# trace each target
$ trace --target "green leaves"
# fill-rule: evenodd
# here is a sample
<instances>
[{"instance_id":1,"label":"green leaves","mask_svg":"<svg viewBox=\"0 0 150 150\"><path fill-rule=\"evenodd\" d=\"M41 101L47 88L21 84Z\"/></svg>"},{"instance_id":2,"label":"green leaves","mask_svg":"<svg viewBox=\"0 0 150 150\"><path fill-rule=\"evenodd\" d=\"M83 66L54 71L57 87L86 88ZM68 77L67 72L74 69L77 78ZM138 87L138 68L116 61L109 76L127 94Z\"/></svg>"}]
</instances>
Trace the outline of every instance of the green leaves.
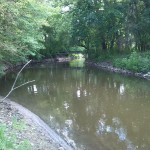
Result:
<instances>
[{"instance_id":1,"label":"green leaves","mask_svg":"<svg viewBox=\"0 0 150 150\"><path fill-rule=\"evenodd\" d=\"M114 65L117 67L130 70L136 72L141 72L146 73L150 71L150 66L149 61L150 63L150 57L149 59L148 54L146 55L142 55L141 53L141 55L135 51L133 51L129 57L129 58L118 59L114 60Z\"/></svg>"},{"instance_id":2,"label":"green leaves","mask_svg":"<svg viewBox=\"0 0 150 150\"><path fill-rule=\"evenodd\" d=\"M114 53L130 51L131 49L135 49L139 51L145 51L150 49L150 29L149 31L150 23L150 5L149 1L145 0L134 1L124 0L115 1L109 0L65 0L57 1L52 0L48 2L39 0L14 0L16 1L1 0L0 3L0 62L9 61L13 62L24 61L29 57L34 58L41 58L42 55L49 57L54 55L60 52L64 52L68 51L70 47L76 46L80 46L85 48L90 57L94 57L101 58L103 54L108 55ZM64 11L65 7L69 8L68 11Z\"/></svg>"},{"instance_id":3,"label":"green leaves","mask_svg":"<svg viewBox=\"0 0 150 150\"><path fill-rule=\"evenodd\" d=\"M35 56L35 54L38 55L38 51L43 48L45 46L41 43L44 42L44 38L43 31L41 30L43 25L47 25L47 17L48 17L50 13L50 9L45 2L41 3L40 1L36 0L28 0L10 1L2 0L0 3L0 53L2 57L0 57L0 61L23 61L29 57L30 55Z\"/></svg>"},{"instance_id":4,"label":"green leaves","mask_svg":"<svg viewBox=\"0 0 150 150\"><path fill-rule=\"evenodd\" d=\"M134 1L123 0L117 1L107 0L103 1L97 0L91 1L93 0L82 0L84 1L77 0L73 12L73 19L72 23L73 29L73 40L74 44L81 45L88 49L89 57L94 55L99 56L103 53L108 53L106 54L117 52L126 52L126 50L135 49L141 51L150 50L150 29L149 31L150 21L149 17L150 11L149 6L150 6L149 2L144 0Z\"/></svg>"},{"instance_id":5,"label":"green leaves","mask_svg":"<svg viewBox=\"0 0 150 150\"><path fill-rule=\"evenodd\" d=\"M47 49L42 49L40 52L41 54L46 56L47 57L53 56L61 52L68 51L70 45L71 31L71 23L72 15L68 12L62 12L63 4L57 3L52 1L52 4L56 7L51 8L51 12L47 20L48 21L48 25L43 26L44 33L45 37L45 41L44 44L46 48ZM67 4L66 2L65 4Z\"/></svg>"}]
</instances>

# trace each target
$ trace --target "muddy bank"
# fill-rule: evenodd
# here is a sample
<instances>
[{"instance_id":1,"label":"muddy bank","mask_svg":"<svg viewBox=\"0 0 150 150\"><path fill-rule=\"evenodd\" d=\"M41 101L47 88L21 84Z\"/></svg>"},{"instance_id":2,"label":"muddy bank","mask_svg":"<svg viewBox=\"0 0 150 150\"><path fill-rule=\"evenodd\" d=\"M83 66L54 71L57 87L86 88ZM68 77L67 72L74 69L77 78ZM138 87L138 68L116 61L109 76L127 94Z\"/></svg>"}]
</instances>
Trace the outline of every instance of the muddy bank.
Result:
<instances>
[{"instance_id":1,"label":"muddy bank","mask_svg":"<svg viewBox=\"0 0 150 150\"><path fill-rule=\"evenodd\" d=\"M3 64L4 66L3 71L5 72L3 73L8 73L8 72L17 70L23 67L26 63L27 62L19 62L16 64L7 63ZM32 60L28 65L29 66L25 66L27 67L25 68L30 67L35 64L40 64L38 63L42 64L51 63L55 62L55 59L45 59L40 61L36 60Z\"/></svg>"},{"instance_id":2,"label":"muddy bank","mask_svg":"<svg viewBox=\"0 0 150 150\"><path fill-rule=\"evenodd\" d=\"M11 129L12 122L15 116L15 119L16 117L18 121L22 121L24 122L26 127L24 130L20 131L17 133L17 137L20 142L24 140L29 140L31 144L33 150L73 150L73 148L68 144L46 124L36 115L29 111L29 110L18 104L9 100L10 99L6 99L4 102L0 101L0 123L3 124L3 123L7 125L8 131L8 132L12 132ZM1 96L0 98L1 100Z\"/></svg>"},{"instance_id":3,"label":"muddy bank","mask_svg":"<svg viewBox=\"0 0 150 150\"><path fill-rule=\"evenodd\" d=\"M86 64L97 67L98 68L113 72L118 73L125 75L134 76L147 79L148 80L150 80L150 72L146 73L147 74L141 73L137 73L127 70L114 67L110 62L104 62L98 63L90 61L87 61Z\"/></svg>"},{"instance_id":4,"label":"muddy bank","mask_svg":"<svg viewBox=\"0 0 150 150\"><path fill-rule=\"evenodd\" d=\"M56 63L65 63L70 61L70 58L64 57L56 57L58 58L54 58L39 60L40 61L36 60L32 60L26 67L27 68L32 67L37 64L41 64ZM3 69L4 74L8 73L9 72L18 70L22 68L26 63L27 62L19 62L16 64L6 63L2 65L4 66Z\"/></svg>"}]
</instances>

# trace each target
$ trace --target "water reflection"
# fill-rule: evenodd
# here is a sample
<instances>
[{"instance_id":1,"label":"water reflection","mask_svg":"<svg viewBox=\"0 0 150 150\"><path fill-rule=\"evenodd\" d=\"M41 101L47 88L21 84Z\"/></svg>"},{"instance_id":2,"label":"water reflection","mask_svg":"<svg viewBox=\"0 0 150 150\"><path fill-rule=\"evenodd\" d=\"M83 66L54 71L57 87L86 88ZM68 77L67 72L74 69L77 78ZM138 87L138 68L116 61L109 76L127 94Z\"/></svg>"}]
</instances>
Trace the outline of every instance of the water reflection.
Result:
<instances>
[{"instance_id":1,"label":"water reflection","mask_svg":"<svg viewBox=\"0 0 150 150\"><path fill-rule=\"evenodd\" d=\"M70 67L79 68L83 68L85 65L85 58L82 58L78 59L74 59L69 62Z\"/></svg>"},{"instance_id":2,"label":"water reflection","mask_svg":"<svg viewBox=\"0 0 150 150\"><path fill-rule=\"evenodd\" d=\"M125 89L125 88L124 84L121 84L120 87L119 91L120 95L124 95Z\"/></svg>"},{"instance_id":3,"label":"water reflection","mask_svg":"<svg viewBox=\"0 0 150 150\"><path fill-rule=\"evenodd\" d=\"M62 66L60 65L50 66L44 68L39 66L34 69L28 69L23 72L19 81L18 84L34 79L36 82L24 86L18 89L11 94L11 98L28 108L39 116L44 120L69 143L76 149L97 150L132 150L137 149L148 150L150 146L150 125L147 123L150 122L150 99L149 101L150 93L150 85L147 81L124 77L97 70L91 68L75 69L70 68L66 65ZM15 74L8 74L5 78L5 80L0 80L0 85L4 85L0 90L1 94L4 95L8 92L15 78Z\"/></svg>"},{"instance_id":4,"label":"water reflection","mask_svg":"<svg viewBox=\"0 0 150 150\"><path fill-rule=\"evenodd\" d=\"M123 142L125 143L127 150L136 150L136 146L133 145L132 141L130 141L127 134L127 131L124 127L123 129L123 125L122 125L120 120L118 119L120 118L113 118L111 124L112 125L107 125L107 121L106 117L107 118L105 114L104 114L102 118L99 120L98 125L97 132L96 132L98 136L101 135L99 136L104 136L102 135L107 133L110 134L116 134L118 138L118 141Z\"/></svg>"},{"instance_id":5,"label":"water reflection","mask_svg":"<svg viewBox=\"0 0 150 150\"><path fill-rule=\"evenodd\" d=\"M79 88L76 93L77 93L77 97L80 98L81 92Z\"/></svg>"},{"instance_id":6,"label":"water reflection","mask_svg":"<svg viewBox=\"0 0 150 150\"><path fill-rule=\"evenodd\" d=\"M69 107L69 105L65 100L64 104L64 108L67 110Z\"/></svg>"}]
</instances>

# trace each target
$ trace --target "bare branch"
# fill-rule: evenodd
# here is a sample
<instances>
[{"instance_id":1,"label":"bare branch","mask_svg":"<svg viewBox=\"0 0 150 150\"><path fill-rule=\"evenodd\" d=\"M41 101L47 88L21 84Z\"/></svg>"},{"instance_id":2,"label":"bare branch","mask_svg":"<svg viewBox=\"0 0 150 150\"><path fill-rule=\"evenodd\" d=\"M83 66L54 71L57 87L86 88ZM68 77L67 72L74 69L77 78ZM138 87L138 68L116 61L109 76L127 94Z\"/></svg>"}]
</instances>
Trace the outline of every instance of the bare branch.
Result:
<instances>
[{"instance_id":1,"label":"bare branch","mask_svg":"<svg viewBox=\"0 0 150 150\"><path fill-rule=\"evenodd\" d=\"M31 60L27 62L18 73L14 82L11 89L11 91L14 87L18 78L18 77L22 71L31 61Z\"/></svg>"},{"instance_id":2,"label":"bare branch","mask_svg":"<svg viewBox=\"0 0 150 150\"><path fill-rule=\"evenodd\" d=\"M22 84L18 86L13 89L14 90L25 85L36 81L34 80L30 81L29 81Z\"/></svg>"},{"instance_id":3,"label":"bare branch","mask_svg":"<svg viewBox=\"0 0 150 150\"><path fill-rule=\"evenodd\" d=\"M3 101L16 89L27 84L35 81L36 80L29 81L22 84L16 87L15 86L18 78L23 69L31 62L31 60L27 62L21 69L18 73L12 86L10 91L9 92L4 98L0 99L2 101Z\"/></svg>"}]
</instances>

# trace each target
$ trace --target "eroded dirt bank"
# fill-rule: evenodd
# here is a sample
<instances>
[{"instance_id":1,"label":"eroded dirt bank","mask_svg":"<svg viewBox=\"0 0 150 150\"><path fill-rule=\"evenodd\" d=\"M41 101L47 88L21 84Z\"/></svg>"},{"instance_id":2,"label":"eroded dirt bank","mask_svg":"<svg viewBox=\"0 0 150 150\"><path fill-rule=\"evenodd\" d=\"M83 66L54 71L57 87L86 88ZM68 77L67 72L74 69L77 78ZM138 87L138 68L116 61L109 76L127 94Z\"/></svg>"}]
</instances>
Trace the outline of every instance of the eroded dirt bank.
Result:
<instances>
[{"instance_id":1,"label":"eroded dirt bank","mask_svg":"<svg viewBox=\"0 0 150 150\"><path fill-rule=\"evenodd\" d=\"M73 148L68 144L57 134L46 124L36 115L32 113L32 112L20 105L7 99L3 101L0 101L0 123L2 124L6 124L8 129L8 132L11 132L11 127L13 119L16 118L18 122L19 121L23 121L25 125L25 129L22 130L17 133L17 137L19 141L27 140L30 141L33 150L73 150ZM1 100L1 96L0 98Z\"/></svg>"}]
</instances>

